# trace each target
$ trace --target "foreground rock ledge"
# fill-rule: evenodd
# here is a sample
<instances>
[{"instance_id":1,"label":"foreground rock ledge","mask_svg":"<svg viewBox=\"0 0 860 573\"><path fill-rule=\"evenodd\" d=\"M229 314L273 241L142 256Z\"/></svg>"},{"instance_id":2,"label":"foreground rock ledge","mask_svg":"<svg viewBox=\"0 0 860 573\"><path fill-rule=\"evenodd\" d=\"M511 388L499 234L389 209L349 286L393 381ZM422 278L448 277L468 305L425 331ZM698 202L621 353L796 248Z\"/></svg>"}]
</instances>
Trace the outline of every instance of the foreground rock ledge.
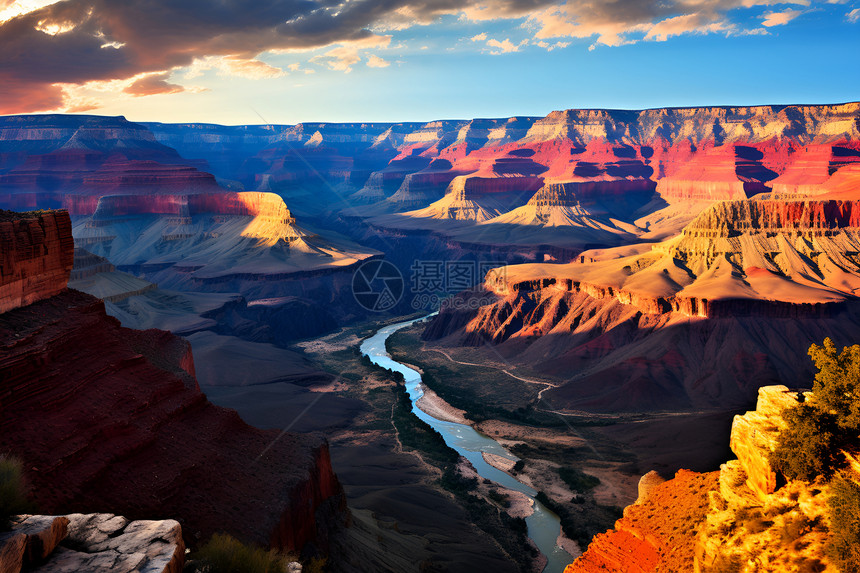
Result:
<instances>
[{"instance_id":1,"label":"foreground rock ledge","mask_svg":"<svg viewBox=\"0 0 860 573\"><path fill-rule=\"evenodd\" d=\"M122 573L136 571L143 573L180 573L184 565L185 548L179 523L174 520L152 521L146 520L134 521L112 514L72 514L64 516L24 515L15 520L11 531L0 535L0 570L4 573L17 573L23 570L41 573L71 573L81 571Z\"/></svg>"}]
</instances>

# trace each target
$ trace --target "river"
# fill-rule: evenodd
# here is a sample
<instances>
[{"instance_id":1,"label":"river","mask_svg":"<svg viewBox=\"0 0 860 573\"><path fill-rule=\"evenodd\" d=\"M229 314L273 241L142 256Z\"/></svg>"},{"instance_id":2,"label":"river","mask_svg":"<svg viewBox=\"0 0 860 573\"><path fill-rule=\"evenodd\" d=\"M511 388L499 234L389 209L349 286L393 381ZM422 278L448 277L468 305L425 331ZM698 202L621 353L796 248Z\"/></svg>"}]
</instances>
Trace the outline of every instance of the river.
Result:
<instances>
[{"instance_id":1,"label":"river","mask_svg":"<svg viewBox=\"0 0 860 573\"><path fill-rule=\"evenodd\" d=\"M555 544L561 529L558 517L534 498L537 492L532 488L520 482L508 474L491 466L483 459L482 452L492 453L513 460L518 459L493 439L477 431L470 426L437 419L422 411L415 403L424 393L420 374L415 370L393 360L387 352L385 345L387 338L397 331L427 318L425 317L384 327L361 344L360 351L376 365L401 373L404 377L407 392L412 402L412 412L440 433L446 444L470 461L479 475L509 489L524 493L532 499L534 513L526 519L529 536L548 560L543 573L562 573L565 567L573 561L573 557Z\"/></svg>"}]
</instances>

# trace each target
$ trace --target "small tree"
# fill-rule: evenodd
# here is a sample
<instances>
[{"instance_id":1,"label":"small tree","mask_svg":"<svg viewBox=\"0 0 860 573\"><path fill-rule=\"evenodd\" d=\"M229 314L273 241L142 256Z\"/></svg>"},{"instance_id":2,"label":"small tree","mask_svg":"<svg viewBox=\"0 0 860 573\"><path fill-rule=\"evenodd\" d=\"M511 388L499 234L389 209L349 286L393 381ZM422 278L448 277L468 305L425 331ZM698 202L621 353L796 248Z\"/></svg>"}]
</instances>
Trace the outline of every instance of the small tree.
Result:
<instances>
[{"instance_id":1,"label":"small tree","mask_svg":"<svg viewBox=\"0 0 860 573\"><path fill-rule=\"evenodd\" d=\"M819 371L815 377L812 397L807 401L785 410L782 415L788 427L781 433L775 450L770 457L771 466L789 479L800 479L811 481L820 476L827 479L845 462L839 451L850 441L856 441L860 432L860 345L844 347L840 353L831 339L826 338L821 347L813 343L808 352Z\"/></svg>"},{"instance_id":2,"label":"small tree","mask_svg":"<svg viewBox=\"0 0 860 573\"><path fill-rule=\"evenodd\" d=\"M813 399L820 409L834 414L838 425L845 430L856 433L860 430L860 345L844 347L840 353L831 339L825 338L822 346L812 344L808 352L819 371L816 375L813 390Z\"/></svg>"},{"instance_id":3,"label":"small tree","mask_svg":"<svg viewBox=\"0 0 860 573\"><path fill-rule=\"evenodd\" d=\"M839 465L838 460L839 447L842 441L842 433L836 422L836 417L831 413L822 411L806 401L783 412L783 417L787 424L787 429L780 434L777 447L770 457L771 466L789 479L801 479L807 481L812 481L819 476L827 478L832 474L834 468Z\"/></svg>"}]
</instances>

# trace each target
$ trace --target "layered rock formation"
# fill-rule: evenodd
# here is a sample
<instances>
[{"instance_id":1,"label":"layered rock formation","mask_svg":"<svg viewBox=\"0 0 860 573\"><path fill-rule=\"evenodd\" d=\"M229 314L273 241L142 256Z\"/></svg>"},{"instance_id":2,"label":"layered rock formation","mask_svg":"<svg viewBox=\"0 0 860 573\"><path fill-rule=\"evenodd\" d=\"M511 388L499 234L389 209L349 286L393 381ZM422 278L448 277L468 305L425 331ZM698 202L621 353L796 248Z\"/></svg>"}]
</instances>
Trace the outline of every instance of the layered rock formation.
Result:
<instances>
[{"instance_id":1,"label":"layered rock formation","mask_svg":"<svg viewBox=\"0 0 860 573\"><path fill-rule=\"evenodd\" d=\"M563 377L565 384L542 393L555 407L592 410L695 407L725 407L747 401L758 386L781 380L794 386L810 371L802 358L809 344L832 333L847 343L854 339L858 330L856 296L860 281L860 268L852 255L860 248L855 201L756 201L746 200L716 204L690 224L681 236L659 244L595 251L586 263L515 265L488 273L484 291L472 295L484 301L476 311L463 304L446 309L426 327L425 338L446 344L482 346L486 341L493 342L508 359L530 364L549 375Z\"/></svg>"},{"instance_id":2,"label":"layered rock formation","mask_svg":"<svg viewBox=\"0 0 860 573\"><path fill-rule=\"evenodd\" d=\"M526 207L535 177L552 184L576 184L579 201L603 226L614 227L620 220L625 231L637 236L662 238L673 234L714 200L745 199L767 191L808 195L824 193L828 182L853 164L858 150L857 103L830 106L763 106L747 108L698 108L633 111L603 110L566 110L535 121L520 140L483 138L484 133L492 133L491 120L464 124L447 148L445 137L437 132L434 146L411 145L401 149L401 158L443 159L451 163L447 173L451 181L443 198L436 200L432 191L419 197L434 202L422 208L418 201L395 203L378 189L385 170L372 174L360 198L381 201L376 209L361 209L358 214L372 217L373 226L397 229L431 229L463 242L500 244L515 241L515 232L463 227L463 222L481 223L498 218L501 224L542 224L541 220L524 216L517 209ZM554 233L525 232L527 242L587 246L619 244L611 237L569 232L579 224L560 217ZM425 178L421 173L400 171L402 192ZM805 180L802 173L810 161L817 166L815 175ZM432 175L437 184L445 178L438 168ZM406 208L414 209L400 215L381 215Z\"/></svg>"},{"instance_id":3,"label":"layered rock formation","mask_svg":"<svg viewBox=\"0 0 860 573\"><path fill-rule=\"evenodd\" d=\"M197 168L204 164L183 159L175 150L159 143L144 126L129 122L122 118L47 115L43 116L15 116L0 118L0 189L3 193L0 206L16 209L65 207L73 215L92 213L100 196L112 193L175 193L216 192L221 190L213 176Z\"/></svg>"},{"instance_id":4,"label":"layered rock formation","mask_svg":"<svg viewBox=\"0 0 860 573\"><path fill-rule=\"evenodd\" d=\"M760 388L756 409L734 417L731 435L731 448L738 457L720 466L719 487L711 492L705 526L696 540L694 570L698 573L714 573L733 565L743 571L779 572L795 569L837 573L837 569L830 561L824 549L828 536L827 498L830 490L827 484L810 484L798 480L777 482L777 476L767 460L786 424L781 417L782 410L797 404L797 393L784 386Z\"/></svg>"},{"instance_id":5,"label":"layered rock formation","mask_svg":"<svg viewBox=\"0 0 860 573\"><path fill-rule=\"evenodd\" d=\"M23 571L42 573L60 573L76 571L88 571L110 573L124 573L130 571L145 571L153 573L180 573L185 562L185 547L179 523L173 520L155 521L130 521L124 517L111 514L71 514L63 516L23 515L14 520L11 531L0 535L0 570L12 573Z\"/></svg>"},{"instance_id":6,"label":"layered rock formation","mask_svg":"<svg viewBox=\"0 0 860 573\"><path fill-rule=\"evenodd\" d=\"M117 271L114 266L106 259L77 247L74 251L74 265L68 283L69 287L89 294L107 302L115 303L155 290L157 285L123 272Z\"/></svg>"},{"instance_id":7,"label":"layered rock formation","mask_svg":"<svg viewBox=\"0 0 860 573\"><path fill-rule=\"evenodd\" d=\"M171 196L125 195L102 197L93 216L79 220L74 227L75 242L96 254L108 258L122 270L163 273L150 279L155 282L176 286L224 281L226 277L270 277L346 267L375 254L347 241L331 241L297 227L294 218L282 199L273 193L254 192Z\"/></svg>"},{"instance_id":8,"label":"layered rock formation","mask_svg":"<svg viewBox=\"0 0 860 573\"><path fill-rule=\"evenodd\" d=\"M73 242L71 238L71 223L67 212L52 212L20 213L0 211L0 313L53 296L65 289L73 263Z\"/></svg>"},{"instance_id":9,"label":"layered rock formation","mask_svg":"<svg viewBox=\"0 0 860 573\"><path fill-rule=\"evenodd\" d=\"M0 187L12 192L6 206L67 207L74 214L91 215L100 195L122 193L213 193L219 189L212 176L195 168L214 170L226 187L280 192L299 215L317 217L361 204L371 204L349 212L349 216L374 217L373 226L396 229L418 228L444 232L465 243L505 243L507 234L476 229L464 234L463 222L480 222L524 206L542 183L576 184L579 201L602 225L615 226L618 219L632 235L663 238L693 218L709 201L746 198L761 192L813 195L837 188L840 174L860 159L857 102L837 105L685 108L641 110L569 110L554 112L543 118L485 119L388 124L306 124L230 127L195 124L132 124L120 118L65 118L61 116L18 116L0 125ZM584 247L616 244L595 242L595 237L563 231L527 234L526 243ZM377 216L407 211L406 216Z\"/></svg>"},{"instance_id":10,"label":"layered rock formation","mask_svg":"<svg viewBox=\"0 0 860 573\"><path fill-rule=\"evenodd\" d=\"M614 529L596 537L583 555L565 569L565 573L581 573L603 571L646 573L664 571L691 571L706 573L730 570L748 572L779 572L792 570L837 571L824 552L824 545L828 537L826 510L827 485L791 481L777 490L774 473L767 461L784 423L780 415L785 408L796 404L796 393L783 386L772 386L759 389L756 409L735 417L731 433L731 447L738 458L722 465L719 472L703 474L680 470L673 479L653 486L633 505L627 507Z\"/></svg>"},{"instance_id":11,"label":"layered rock formation","mask_svg":"<svg viewBox=\"0 0 860 573\"><path fill-rule=\"evenodd\" d=\"M245 541L293 550L325 550L329 530L344 516L344 496L330 465L327 443L319 437L257 430L243 423L235 412L208 403L194 377L194 363L188 343L162 330L127 330L105 314L104 303L84 293L66 290L27 306L25 298L4 299L9 307L0 318L0 448L23 460L27 481L33 488L33 499L41 511L58 514L76 511L117 511L133 519L172 517L181 521L187 541L197 544L216 531L226 531ZM61 236L65 259L72 260L72 246L67 229ZM44 264L55 254L41 242L34 245ZM37 224L45 214L28 218Z\"/></svg>"}]
</instances>

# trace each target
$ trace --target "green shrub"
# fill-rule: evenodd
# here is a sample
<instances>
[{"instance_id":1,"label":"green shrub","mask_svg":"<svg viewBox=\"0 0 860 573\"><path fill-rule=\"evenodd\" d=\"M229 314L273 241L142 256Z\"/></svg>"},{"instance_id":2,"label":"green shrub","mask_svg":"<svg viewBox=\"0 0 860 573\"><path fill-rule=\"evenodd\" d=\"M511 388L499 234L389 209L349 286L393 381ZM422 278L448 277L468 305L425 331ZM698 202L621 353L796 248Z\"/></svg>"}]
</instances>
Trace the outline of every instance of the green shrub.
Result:
<instances>
[{"instance_id":1,"label":"green shrub","mask_svg":"<svg viewBox=\"0 0 860 573\"><path fill-rule=\"evenodd\" d=\"M261 548L246 545L229 535L217 533L212 536L210 540L191 557L196 563L196 571L205 571L209 573L286 573L290 558L274 550L265 550Z\"/></svg>"},{"instance_id":2,"label":"green shrub","mask_svg":"<svg viewBox=\"0 0 860 573\"><path fill-rule=\"evenodd\" d=\"M303 569L303 573L323 573L326 569L327 562L327 558L318 557L314 557L304 564Z\"/></svg>"},{"instance_id":3,"label":"green shrub","mask_svg":"<svg viewBox=\"0 0 860 573\"><path fill-rule=\"evenodd\" d=\"M784 411L783 416L788 428L780 434L776 448L770 457L771 466L787 478L811 481L819 477L827 479L845 463L840 451L848 441L855 441L860 429L860 345L844 347L839 353L831 339L826 338L821 346L812 344L808 352L819 371L815 377L812 398Z\"/></svg>"},{"instance_id":4,"label":"green shrub","mask_svg":"<svg viewBox=\"0 0 860 573\"><path fill-rule=\"evenodd\" d=\"M811 482L818 477L828 478L839 465L840 456L839 452L840 446L845 442L845 437L837 424L835 415L830 412L820 410L817 406L808 401L783 411L783 417L787 424L787 429L780 434L776 448L771 454L769 459L772 467L789 479L800 479Z\"/></svg>"},{"instance_id":5,"label":"green shrub","mask_svg":"<svg viewBox=\"0 0 860 573\"><path fill-rule=\"evenodd\" d=\"M565 467L559 468L559 474L562 479L568 486L572 490L576 492L585 492L592 489L601 483L599 478L587 474L578 469Z\"/></svg>"},{"instance_id":6,"label":"green shrub","mask_svg":"<svg viewBox=\"0 0 860 573\"><path fill-rule=\"evenodd\" d=\"M9 527L10 518L17 515L31 511L31 505L27 497L21 462L16 458L0 455L0 529L5 529Z\"/></svg>"},{"instance_id":7,"label":"green shrub","mask_svg":"<svg viewBox=\"0 0 860 573\"><path fill-rule=\"evenodd\" d=\"M860 571L860 485L838 474L831 482L831 493L828 499L828 509L830 520L831 537L827 547L827 554L842 572L853 572Z\"/></svg>"}]
</instances>

